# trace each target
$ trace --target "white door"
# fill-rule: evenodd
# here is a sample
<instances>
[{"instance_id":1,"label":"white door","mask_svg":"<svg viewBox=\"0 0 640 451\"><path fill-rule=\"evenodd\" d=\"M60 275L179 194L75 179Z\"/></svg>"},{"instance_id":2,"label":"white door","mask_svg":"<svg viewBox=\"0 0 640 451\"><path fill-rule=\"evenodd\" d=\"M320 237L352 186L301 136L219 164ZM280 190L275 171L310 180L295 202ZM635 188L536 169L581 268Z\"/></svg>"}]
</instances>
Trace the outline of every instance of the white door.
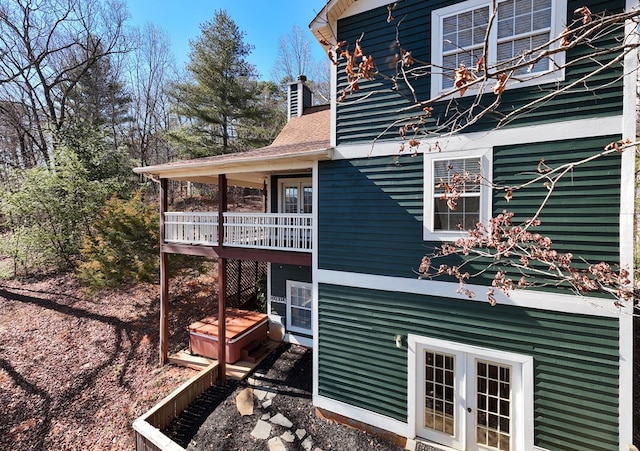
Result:
<instances>
[{"instance_id":1,"label":"white door","mask_svg":"<svg viewBox=\"0 0 640 451\"><path fill-rule=\"evenodd\" d=\"M280 189L281 193L280 204L280 212L285 213L312 213L312 183L310 179L296 179L286 180L286 179L282 181Z\"/></svg>"},{"instance_id":2,"label":"white door","mask_svg":"<svg viewBox=\"0 0 640 451\"><path fill-rule=\"evenodd\" d=\"M421 343L414 340L415 366L410 365L415 372L415 400L414 413L409 415L415 422L415 435L424 439L445 445L458 450L506 451L510 450L531 449L525 445L532 440L530 431L526 431L526 424L532 425L532 393L526 394L524 388L525 373L531 372L532 361L529 357L485 349L473 348L432 339Z\"/></svg>"}]
</instances>

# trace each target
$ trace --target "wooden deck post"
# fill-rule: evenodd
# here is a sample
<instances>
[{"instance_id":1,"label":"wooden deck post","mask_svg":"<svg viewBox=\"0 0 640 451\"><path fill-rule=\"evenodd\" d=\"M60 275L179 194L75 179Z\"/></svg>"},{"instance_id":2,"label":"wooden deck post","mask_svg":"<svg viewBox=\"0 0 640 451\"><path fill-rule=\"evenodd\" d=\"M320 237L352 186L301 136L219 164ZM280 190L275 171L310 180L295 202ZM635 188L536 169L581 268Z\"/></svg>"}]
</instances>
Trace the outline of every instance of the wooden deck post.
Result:
<instances>
[{"instance_id":1,"label":"wooden deck post","mask_svg":"<svg viewBox=\"0 0 640 451\"><path fill-rule=\"evenodd\" d=\"M227 277L226 268L226 258L220 257L220 253L218 253L218 349L219 377L221 383L226 382L226 287L226 281ZM224 241L224 213L227 208L227 180L225 174L220 174L218 178L218 246L222 248Z\"/></svg>"},{"instance_id":2,"label":"wooden deck post","mask_svg":"<svg viewBox=\"0 0 640 451\"><path fill-rule=\"evenodd\" d=\"M162 246L165 241L165 233L164 214L167 209L167 197L168 179L161 179L160 182L160 320L159 343L159 349L160 365L162 366L168 362L168 329L169 325L168 316L169 294L168 286L169 282L168 269L168 255L163 251Z\"/></svg>"},{"instance_id":3,"label":"wooden deck post","mask_svg":"<svg viewBox=\"0 0 640 451\"><path fill-rule=\"evenodd\" d=\"M263 209L265 214L266 213L269 211L267 203L268 201L268 193L267 184L266 180L264 181L263 182L263 187L262 192L264 209Z\"/></svg>"}]
</instances>

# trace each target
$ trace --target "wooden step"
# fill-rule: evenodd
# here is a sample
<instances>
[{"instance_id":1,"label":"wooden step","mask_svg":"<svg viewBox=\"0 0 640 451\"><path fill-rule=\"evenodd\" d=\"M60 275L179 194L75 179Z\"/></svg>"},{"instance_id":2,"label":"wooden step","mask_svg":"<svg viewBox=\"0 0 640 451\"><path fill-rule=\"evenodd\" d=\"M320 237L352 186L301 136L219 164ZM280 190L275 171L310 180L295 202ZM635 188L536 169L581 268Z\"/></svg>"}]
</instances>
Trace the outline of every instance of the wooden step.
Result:
<instances>
[{"instance_id":1,"label":"wooden step","mask_svg":"<svg viewBox=\"0 0 640 451\"><path fill-rule=\"evenodd\" d=\"M215 362L215 360L191 354L187 351L183 350L175 354L168 356L168 362L173 364L186 367L197 370L201 370L205 368Z\"/></svg>"},{"instance_id":2,"label":"wooden step","mask_svg":"<svg viewBox=\"0 0 640 451\"><path fill-rule=\"evenodd\" d=\"M263 355L269 351L267 347L260 340L254 340L251 342L241 350L241 359L250 363L256 363Z\"/></svg>"}]
</instances>

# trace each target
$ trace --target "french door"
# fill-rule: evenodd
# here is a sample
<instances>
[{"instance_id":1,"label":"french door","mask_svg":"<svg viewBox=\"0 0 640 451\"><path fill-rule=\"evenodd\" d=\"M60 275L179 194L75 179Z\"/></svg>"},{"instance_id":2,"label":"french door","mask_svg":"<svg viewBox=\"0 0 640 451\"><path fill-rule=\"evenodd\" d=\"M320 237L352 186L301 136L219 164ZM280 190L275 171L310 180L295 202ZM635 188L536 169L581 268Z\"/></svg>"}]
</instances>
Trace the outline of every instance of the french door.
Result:
<instances>
[{"instance_id":1,"label":"french door","mask_svg":"<svg viewBox=\"0 0 640 451\"><path fill-rule=\"evenodd\" d=\"M532 401L531 386L526 390L524 385L530 380L532 359L526 356L472 347L420 337L413 337L414 365L410 365L415 373L413 380L414 410L409 416L413 418L416 436L460 450L505 451L531 449L531 430L526 430L527 424L532 427Z\"/></svg>"},{"instance_id":2,"label":"french door","mask_svg":"<svg viewBox=\"0 0 640 451\"><path fill-rule=\"evenodd\" d=\"M281 196L280 199L280 212L285 213L312 213L312 183L311 179L293 179L289 180L283 180L280 187Z\"/></svg>"}]
</instances>

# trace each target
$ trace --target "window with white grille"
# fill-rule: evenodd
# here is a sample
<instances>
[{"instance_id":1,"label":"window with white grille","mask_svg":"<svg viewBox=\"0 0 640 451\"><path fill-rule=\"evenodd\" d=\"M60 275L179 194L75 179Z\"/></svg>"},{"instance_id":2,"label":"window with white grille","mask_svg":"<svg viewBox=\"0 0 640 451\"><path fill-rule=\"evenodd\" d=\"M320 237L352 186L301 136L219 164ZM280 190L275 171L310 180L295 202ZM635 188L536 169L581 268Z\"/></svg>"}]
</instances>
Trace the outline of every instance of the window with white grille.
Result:
<instances>
[{"instance_id":1,"label":"window with white grille","mask_svg":"<svg viewBox=\"0 0 640 451\"><path fill-rule=\"evenodd\" d=\"M293 332L308 334L312 334L312 284L306 283L287 280L287 330Z\"/></svg>"},{"instance_id":2,"label":"window with white grille","mask_svg":"<svg viewBox=\"0 0 640 451\"><path fill-rule=\"evenodd\" d=\"M462 64L471 69L475 67L483 55L486 44L485 65L489 67L495 67L497 71L516 65L523 65L510 75L520 81L528 79L531 81L518 85L535 84L562 79L564 75L560 69L564 62L564 52L560 52L528 65L544 51L549 49L549 42L561 33L566 23L566 0L504 0L496 2L496 9L492 11L492 2L485 0L470 0L433 11L432 16L432 61L434 68L432 75L432 96L450 90L454 85L454 72Z\"/></svg>"},{"instance_id":3,"label":"window with white grille","mask_svg":"<svg viewBox=\"0 0 640 451\"><path fill-rule=\"evenodd\" d=\"M490 149L477 149L465 151L434 153L424 153L424 240L452 241L465 235L479 223L486 224L491 216L491 199L492 153Z\"/></svg>"}]
</instances>

